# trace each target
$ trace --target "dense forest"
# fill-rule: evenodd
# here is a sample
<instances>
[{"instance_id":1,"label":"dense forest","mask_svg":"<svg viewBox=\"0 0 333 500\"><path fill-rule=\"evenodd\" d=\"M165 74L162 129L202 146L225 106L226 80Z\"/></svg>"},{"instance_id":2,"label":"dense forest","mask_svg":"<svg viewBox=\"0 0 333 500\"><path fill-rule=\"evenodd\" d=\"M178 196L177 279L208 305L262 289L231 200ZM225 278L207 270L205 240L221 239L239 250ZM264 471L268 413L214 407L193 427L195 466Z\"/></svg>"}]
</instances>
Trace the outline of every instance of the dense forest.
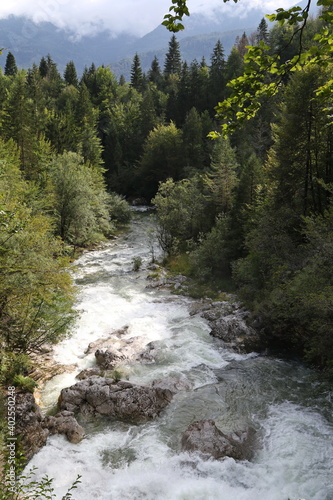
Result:
<instances>
[{"instance_id":1,"label":"dense forest","mask_svg":"<svg viewBox=\"0 0 333 500\"><path fill-rule=\"evenodd\" d=\"M130 82L116 78L108 67L97 67L92 63L79 78L73 61L69 61L62 76L49 54L27 71L18 69L13 55L8 52L4 74L0 75L1 100L0 105L0 236L0 281L1 377L3 383L29 384L29 354L39 350L46 344L63 338L74 316L73 307L76 295L67 269L78 248L88 248L110 237L131 216L126 200L152 204L157 208L159 240L168 260L201 284L216 290L233 289L254 314L267 345L289 350L329 373L333 372L332 302L333 210L330 202L333 186L333 138L331 124L332 97L328 93L316 94L315 90L332 78L332 66L321 67L311 66L284 76L275 95L261 101L261 108L252 120L246 120L228 137L208 138L209 132L221 129L214 107L230 95L229 82L242 74L248 46L267 45L271 56L279 54L280 65L298 53L300 40L306 49L323 20L309 19L304 30L299 31L296 26L274 24L270 31L264 18L255 32L238 38L227 58L221 43L217 43L209 61L182 62L176 35L172 35L165 61L161 62L155 57L147 74L143 74L138 53L133 59Z\"/></svg>"}]
</instances>

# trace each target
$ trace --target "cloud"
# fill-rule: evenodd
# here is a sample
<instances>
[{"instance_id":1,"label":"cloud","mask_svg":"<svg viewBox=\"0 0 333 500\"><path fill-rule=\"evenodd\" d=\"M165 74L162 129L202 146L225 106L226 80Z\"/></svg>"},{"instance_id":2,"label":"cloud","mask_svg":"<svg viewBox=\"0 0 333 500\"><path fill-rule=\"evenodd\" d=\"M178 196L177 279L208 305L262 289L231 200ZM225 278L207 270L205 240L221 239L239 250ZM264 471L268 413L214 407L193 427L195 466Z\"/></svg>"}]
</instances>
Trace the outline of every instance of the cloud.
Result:
<instances>
[{"instance_id":1,"label":"cloud","mask_svg":"<svg viewBox=\"0 0 333 500\"><path fill-rule=\"evenodd\" d=\"M54 23L57 27L70 29L79 35L94 34L104 28L110 29L114 35L124 32L143 35L156 27L163 19L171 4L171 0L12 0L8 2L1 2L0 9L0 18L6 17L11 14L27 16L36 22L47 21ZM292 4L292 0L241 0L237 5L231 0L226 4L221 0L188 0L188 5L191 12L203 13L213 15L216 10L224 10L224 12L234 13L240 17L250 8L267 6L267 12L273 12L278 6L286 7Z\"/></svg>"},{"instance_id":2,"label":"cloud","mask_svg":"<svg viewBox=\"0 0 333 500\"><path fill-rule=\"evenodd\" d=\"M254 8L262 10L262 9L267 10L267 13L273 13L278 7L287 8L293 6L298 0L241 0L235 4L233 0L229 0L226 4L223 0L210 0L206 1L202 0L188 0L189 7L192 12L201 13L213 16L218 11L222 11L230 15L237 16L245 15L245 13Z\"/></svg>"},{"instance_id":3,"label":"cloud","mask_svg":"<svg viewBox=\"0 0 333 500\"><path fill-rule=\"evenodd\" d=\"M9 2L1 2L0 9L0 17L6 17L11 14L18 15L25 15L31 18L34 22L49 21L61 28L68 28L82 35L98 31L103 27L108 28L115 34L126 32L142 35L155 28L161 21L169 6L169 0L36 0L13 0Z\"/></svg>"}]
</instances>

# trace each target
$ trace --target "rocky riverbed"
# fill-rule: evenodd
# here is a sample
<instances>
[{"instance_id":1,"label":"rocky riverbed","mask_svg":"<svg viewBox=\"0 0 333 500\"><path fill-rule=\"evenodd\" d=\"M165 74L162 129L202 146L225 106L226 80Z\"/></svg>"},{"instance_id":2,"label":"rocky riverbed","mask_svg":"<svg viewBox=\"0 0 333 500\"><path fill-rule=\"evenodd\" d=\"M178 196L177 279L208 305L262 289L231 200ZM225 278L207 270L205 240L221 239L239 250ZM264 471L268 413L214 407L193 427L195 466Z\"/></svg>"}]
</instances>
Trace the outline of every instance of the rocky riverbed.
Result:
<instances>
[{"instance_id":1,"label":"rocky riverbed","mask_svg":"<svg viewBox=\"0 0 333 500\"><path fill-rule=\"evenodd\" d=\"M120 365L125 362L154 363L159 347L157 342L146 343L139 337L127 339L128 325L112 332L107 338L101 338L90 343L85 350L86 354L94 353L96 363L93 367L84 370L76 375L77 383L61 391L56 415L44 416L36 402L40 397L40 387L35 393L35 397L30 394L21 394L17 408L17 419L21 424L17 431L21 435L25 456L29 459L44 445L49 435L58 433L64 434L71 443L79 443L85 436L84 428L77 422L76 415L98 415L137 423L156 417L170 402L175 394L182 390L190 390L191 386L186 381L173 378L154 380L150 386L142 386L118 379L121 375ZM230 295L229 300L215 301L204 299L193 301L190 311L191 316L199 315L207 320L211 330L210 334L218 339L225 346L238 352L248 352L260 346L259 337L254 328L248 325L249 313ZM217 459L226 456L242 459L249 456L253 442L248 436L249 430L238 431L243 435L242 440L235 434L227 436L218 429L213 421L205 421L193 422L180 439L184 450L191 451L198 451ZM56 375L76 369L76 365L62 365L55 361L51 349L47 349L43 355L36 356L34 371L30 374L42 385ZM179 290L188 280L183 275L169 278L165 275L162 282L160 276L155 283L159 288L172 286Z\"/></svg>"}]
</instances>

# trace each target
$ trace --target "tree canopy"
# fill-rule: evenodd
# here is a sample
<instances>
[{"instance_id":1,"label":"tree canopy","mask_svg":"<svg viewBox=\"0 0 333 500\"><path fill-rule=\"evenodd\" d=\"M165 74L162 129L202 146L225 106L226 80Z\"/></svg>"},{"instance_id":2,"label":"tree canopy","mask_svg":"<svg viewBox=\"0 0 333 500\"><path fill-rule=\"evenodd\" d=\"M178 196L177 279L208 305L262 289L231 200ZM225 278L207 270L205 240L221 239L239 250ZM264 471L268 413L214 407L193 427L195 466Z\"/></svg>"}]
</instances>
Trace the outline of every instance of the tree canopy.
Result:
<instances>
[{"instance_id":1,"label":"tree canopy","mask_svg":"<svg viewBox=\"0 0 333 500\"><path fill-rule=\"evenodd\" d=\"M248 46L244 58L244 74L230 81L227 85L231 90L228 98L218 103L216 107L216 114L222 122L222 133L227 134L235 130L240 124L256 115L264 100L275 95L279 91L280 85L286 74L314 65L325 67L329 64L333 50L333 37L332 28L333 14L331 0L317 0L316 5L322 9L319 16L320 25L309 44L304 44L304 32L309 16L309 11L312 0L308 0L304 8L298 6L288 9L278 8L275 13L265 16L271 21L275 21L281 26L292 27L289 39L285 45L284 50L296 39L298 43L297 53L287 60L283 61L283 53L270 54L270 49L265 40L265 36L260 37L256 45ZM172 0L172 4L162 23L172 32L183 30L184 26L181 22L184 16L190 15L186 0ZM331 79L316 89L317 96L326 96L332 94L333 80ZM210 137L217 137L217 133L213 132ZM235 3L239 0L233 0ZM222 0L226 2L230 0Z\"/></svg>"}]
</instances>

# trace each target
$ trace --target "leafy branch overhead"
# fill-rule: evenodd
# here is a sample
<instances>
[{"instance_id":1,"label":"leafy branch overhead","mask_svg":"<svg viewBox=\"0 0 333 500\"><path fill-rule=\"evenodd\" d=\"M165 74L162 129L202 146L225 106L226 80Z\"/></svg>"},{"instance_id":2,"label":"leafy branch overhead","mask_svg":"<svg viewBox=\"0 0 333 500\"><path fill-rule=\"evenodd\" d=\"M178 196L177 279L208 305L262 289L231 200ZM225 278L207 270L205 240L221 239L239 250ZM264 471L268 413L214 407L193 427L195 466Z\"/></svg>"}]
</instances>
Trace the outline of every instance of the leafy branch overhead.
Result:
<instances>
[{"instance_id":1,"label":"leafy branch overhead","mask_svg":"<svg viewBox=\"0 0 333 500\"><path fill-rule=\"evenodd\" d=\"M317 0L316 5L322 9L319 16L320 28L312 39L311 45L305 49L303 45L303 36L309 15L311 0L307 4L304 8L294 7L286 10L282 8L277 9L276 13L266 16L271 22L275 22L282 26L288 26L293 28L289 39L282 51L272 56L270 47L262 41L255 45L249 45L244 56L244 74L232 80L228 84L230 91L229 97L218 103L215 109L217 118L221 119L223 135L227 135L237 129L239 125L255 116L265 100L277 94L286 76L292 72L314 65L326 67L330 64L333 48L332 22L333 22L332 0ZM184 28L180 22L184 15L190 15L185 0L171 0L174 5L169 8L175 13L166 15L163 24L171 31L178 31ZM298 42L298 53L285 62L281 62L283 52L296 38ZM332 79L316 90L316 95L326 97L331 96L333 85ZM220 134L213 132L209 136L214 138Z\"/></svg>"}]
</instances>

